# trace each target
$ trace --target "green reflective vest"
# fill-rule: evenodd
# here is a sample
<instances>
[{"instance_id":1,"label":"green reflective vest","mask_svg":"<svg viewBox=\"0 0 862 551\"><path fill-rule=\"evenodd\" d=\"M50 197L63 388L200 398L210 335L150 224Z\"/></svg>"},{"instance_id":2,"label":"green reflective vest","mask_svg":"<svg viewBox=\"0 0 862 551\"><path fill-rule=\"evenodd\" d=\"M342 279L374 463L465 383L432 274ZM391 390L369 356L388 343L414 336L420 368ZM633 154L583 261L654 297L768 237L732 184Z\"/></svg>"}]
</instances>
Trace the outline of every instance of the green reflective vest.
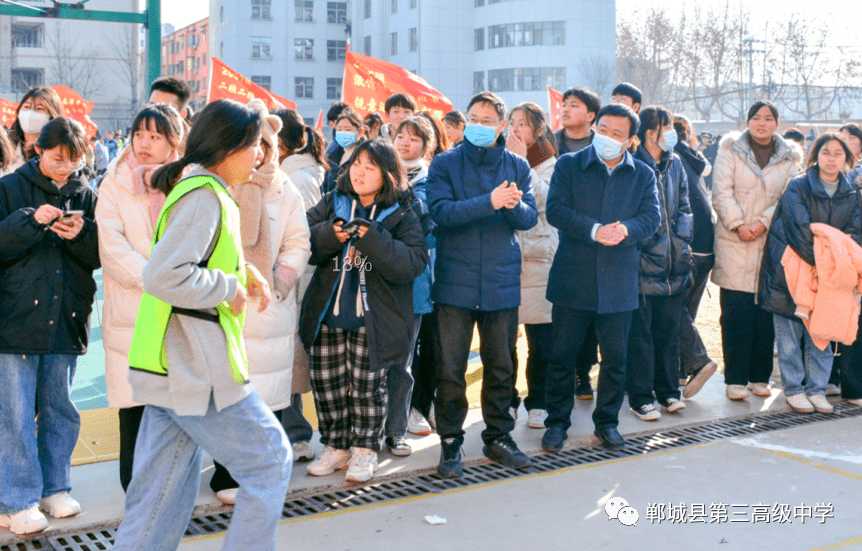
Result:
<instances>
[{"instance_id":1,"label":"green reflective vest","mask_svg":"<svg viewBox=\"0 0 862 551\"><path fill-rule=\"evenodd\" d=\"M208 269L217 269L236 276L240 285L246 286L246 275L240 231L240 218L238 206L221 184L211 176L196 176L180 181L169 195L159 217L151 248L155 245L163 234L169 216L177 201L189 192L205 186L215 192L221 204L220 224L217 241L207 264ZM174 307L144 292L137 317L129 357L130 368L165 376L169 373L164 345L165 336ZM218 321L224 331L233 378L239 383L248 383L247 357L243 337L244 312L239 315L234 314L227 301L216 306Z\"/></svg>"}]
</instances>

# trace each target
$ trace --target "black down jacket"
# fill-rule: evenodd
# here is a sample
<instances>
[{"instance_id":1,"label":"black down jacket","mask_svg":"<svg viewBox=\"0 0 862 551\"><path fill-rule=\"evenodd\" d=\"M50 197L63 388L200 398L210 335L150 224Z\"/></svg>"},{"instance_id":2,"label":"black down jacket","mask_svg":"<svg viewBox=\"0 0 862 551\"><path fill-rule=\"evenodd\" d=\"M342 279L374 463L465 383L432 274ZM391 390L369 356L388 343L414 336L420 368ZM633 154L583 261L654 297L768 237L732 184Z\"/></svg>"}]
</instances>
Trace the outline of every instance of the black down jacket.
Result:
<instances>
[{"instance_id":1,"label":"black down jacket","mask_svg":"<svg viewBox=\"0 0 862 551\"><path fill-rule=\"evenodd\" d=\"M89 333L89 319L96 289L92 271L100 267L98 248L97 227L94 221L96 194L79 172L73 174L61 189L38 170L38 156L21 167L15 172L0 179L0 306L0 353L41 355L54 354L83 355L86 351ZM84 227L74 239L65 240L34 219L34 213L42 204L49 204L64 210L84 210Z\"/></svg>"},{"instance_id":2,"label":"black down jacket","mask_svg":"<svg viewBox=\"0 0 862 551\"><path fill-rule=\"evenodd\" d=\"M815 266L814 237L810 227L810 223L824 223L842 231L858 243L862 237L862 209L856 194L844 175L840 175L839 187L833 197L829 197L820 181L818 167L813 167L790 181L777 206L769 229L759 276L758 301L763 310L790 318L794 317L796 306L788 289L784 269L780 262L788 245L807 263Z\"/></svg>"},{"instance_id":3,"label":"black down jacket","mask_svg":"<svg viewBox=\"0 0 862 551\"><path fill-rule=\"evenodd\" d=\"M715 217L712 209L710 194L706 186L703 174L707 164L707 160L701 153L684 142L678 142L674 150L680 158L686 173L689 193L689 200L694 222L694 231L691 246L693 252L703 254L714 254L714 231Z\"/></svg>"},{"instance_id":4,"label":"black down jacket","mask_svg":"<svg viewBox=\"0 0 862 551\"><path fill-rule=\"evenodd\" d=\"M663 152L658 164L643 146L635 152L635 159L649 166L656 174L661 216L660 224L655 234L641 243L640 258L639 294L654 295L670 296L686 290L692 281L692 253L690 245L693 237L693 218L689 202L687 178L681 161L678 156L670 152Z\"/></svg>"}]
</instances>

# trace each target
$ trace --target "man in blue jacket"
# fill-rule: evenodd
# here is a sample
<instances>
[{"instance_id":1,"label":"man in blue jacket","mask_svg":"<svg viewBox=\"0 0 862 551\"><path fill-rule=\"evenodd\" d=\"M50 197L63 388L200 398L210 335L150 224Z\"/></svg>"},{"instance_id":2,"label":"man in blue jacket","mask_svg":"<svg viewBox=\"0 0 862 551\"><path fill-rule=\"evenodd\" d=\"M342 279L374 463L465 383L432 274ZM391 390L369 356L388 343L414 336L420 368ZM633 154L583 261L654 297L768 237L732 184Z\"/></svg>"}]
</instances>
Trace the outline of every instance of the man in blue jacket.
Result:
<instances>
[{"instance_id":1,"label":"man in blue jacket","mask_svg":"<svg viewBox=\"0 0 862 551\"><path fill-rule=\"evenodd\" d=\"M551 180L546 212L549 223L560 230L561 240L550 271L547 298L553 305L553 349L548 371L546 404L548 415L542 446L547 451L556 452L562 449L571 420L575 387L575 371L571 360L581 347L591 323L595 324L601 355L596 407L593 414L596 435L607 449L623 449L625 442L617 431L619 411L623 400L626 376L627 345L633 310L638 309L639 242L654 234L660 222L659 202L654 171L628 153L639 125L639 119L632 109L624 105L612 104L599 110L593 146L576 153L563 155L558 161Z\"/></svg>"},{"instance_id":2,"label":"man in blue jacket","mask_svg":"<svg viewBox=\"0 0 862 551\"><path fill-rule=\"evenodd\" d=\"M506 150L506 141L501 134L506 125L506 107L496 94L484 92L471 98L466 117L465 142L459 147L438 155L431 163L427 183L429 209L437 227L437 253L432 298L437 305L439 328L436 409L437 431L441 439L441 457L438 473L445 478L462 476L460 449L464 434L463 426L468 407L465 376L474 326L478 324L483 370L481 397L482 412L486 427L482 434L485 456L509 467L522 468L531 464L530 459L520 451L509 434L514 427L514 420L509 412L513 373L512 353L516 345L520 291L521 254L515 231L531 229L537 222L537 212L531 184L530 168L525 160Z\"/></svg>"}]
</instances>

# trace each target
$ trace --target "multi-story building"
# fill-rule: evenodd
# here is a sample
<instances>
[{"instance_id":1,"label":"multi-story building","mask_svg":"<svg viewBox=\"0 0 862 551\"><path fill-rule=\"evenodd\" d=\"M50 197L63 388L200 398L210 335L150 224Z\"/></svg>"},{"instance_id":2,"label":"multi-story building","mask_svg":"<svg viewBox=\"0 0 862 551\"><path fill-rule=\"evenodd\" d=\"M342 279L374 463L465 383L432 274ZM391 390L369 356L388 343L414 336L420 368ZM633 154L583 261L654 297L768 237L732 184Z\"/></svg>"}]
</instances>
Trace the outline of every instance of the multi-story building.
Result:
<instances>
[{"instance_id":1,"label":"multi-story building","mask_svg":"<svg viewBox=\"0 0 862 551\"><path fill-rule=\"evenodd\" d=\"M208 17L162 37L161 70L161 76L174 76L188 83L192 93L190 105L196 111L205 104L207 95L208 77L208 21Z\"/></svg>"},{"instance_id":2,"label":"multi-story building","mask_svg":"<svg viewBox=\"0 0 862 551\"><path fill-rule=\"evenodd\" d=\"M140 25L106 22L0 15L0 97L17 102L26 91L35 86L62 84L74 89L85 99L96 103L91 117L101 130L125 128L139 108L146 84L141 66ZM89 10L141 12L142 0L91 0L84 5ZM53 4L47 0L20 0L20 4L49 9Z\"/></svg>"},{"instance_id":3,"label":"multi-story building","mask_svg":"<svg viewBox=\"0 0 862 551\"><path fill-rule=\"evenodd\" d=\"M351 39L351 50L394 63L418 74L452 100L455 107L463 110L474 92L488 89L497 92L510 107L525 100L547 105L547 85L559 90L578 85L600 88L615 80L615 0L352 0L341 2L322 0L210 0L214 53L234 69L258 82L268 83L274 92L294 100L303 116L310 119L340 97L345 41ZM599 90L603 96L611 90Z\"/></svg>"}]
</instances>

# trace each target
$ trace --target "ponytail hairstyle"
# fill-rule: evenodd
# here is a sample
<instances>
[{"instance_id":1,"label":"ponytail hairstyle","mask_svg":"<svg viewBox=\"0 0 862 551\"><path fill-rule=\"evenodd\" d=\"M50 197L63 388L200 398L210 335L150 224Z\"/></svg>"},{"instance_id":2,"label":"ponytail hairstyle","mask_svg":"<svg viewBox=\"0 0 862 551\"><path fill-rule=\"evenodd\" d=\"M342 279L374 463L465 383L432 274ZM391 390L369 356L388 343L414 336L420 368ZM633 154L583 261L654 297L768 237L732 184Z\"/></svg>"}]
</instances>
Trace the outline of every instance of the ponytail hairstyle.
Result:
<instances>
[{"instance_id":1,"label":"ponytail hairstyle","mask_svg":"<svg viewBox=\"0 0 862 551\"><path fill-rule=\"evenodd\" d=\"M435 156L450 149L450 146L447 135L441 121L426 111L422 111L416 115L425 119L429 122L434 134L435 142L425 157L429 164Z\"/></svg>"},{"instance_id":2,"label":"ponytail hairstyle","mask_svg":"<svg viewBox=\"0 0 862 551\"><path fill-rule=\"evenodd\" d=\"M403 205L409 204L412 200L412 192L404 191L410 187L407 186L405 171L394 147L388 139L374 139L358 142L350 158L346 164L346 169L340 175L336 181L336 188L340 194L353 198L358 198L350 179L350 166L362 155L366 155L371 162L381 170L383 185L376 199L382 208L387 208L399 202Z\"/></svg>"},{"instance_id":3,"label":"ponytail hairstyle","mask_svg":"<svg viewBox=\"0 0 862 551\"><path fill-rule=\"evenodd\" d=\"M306 126L302 118L294 109L283 109L270 112L282 119L282 128L278 135L280 146L287 152L285 158L302 152L309 153L324 170L330 169L324 158L325 146L323 135L313 127ZM303 147L303 136L308 141Z\"/></svg>"},{"instance_id":4,"label":"ponytail hairstyle","mask_svg":"<svg viewBox=\"0 0 862 551\"><path fill-rule=\"evenodd\" d=\"M191 164L199 164L208 169L216 165L233 153L254 145L260 137L263 122L260 114L249 107L232 100L218 100L205 106L198 114L189 134L184 154L178 161L166 164L160 167L153 173L151 186L168 196L181 177L184 169Z\"/></svg>"},{"instance_id":5,"label":"ponytail hairstyle","mask_svg":"<svg viewBox=\"0 0 862 551\"><path fill-rule=\"evenodd\" d=\"M673 117L668 109L664 107L651 105L641 109L638 114L640 121L640 125L637 131L637 135L641 143L646 143L646 130L652 130L660 133L661 128L664 126L672 125L673 121Z\"/></svg>"}]
</instances>

